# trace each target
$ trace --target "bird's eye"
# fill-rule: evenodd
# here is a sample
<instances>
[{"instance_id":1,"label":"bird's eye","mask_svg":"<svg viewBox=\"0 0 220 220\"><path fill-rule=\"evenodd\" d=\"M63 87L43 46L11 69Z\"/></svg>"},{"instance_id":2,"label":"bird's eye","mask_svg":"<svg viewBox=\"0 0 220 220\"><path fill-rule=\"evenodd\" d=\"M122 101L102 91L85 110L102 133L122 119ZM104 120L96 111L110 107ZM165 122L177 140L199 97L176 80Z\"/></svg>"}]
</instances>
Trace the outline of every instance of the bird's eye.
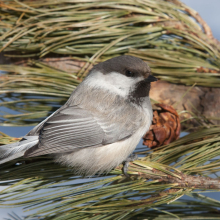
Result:
<instances>
[{"instance_id":1,"label":"bird's eye","mask_svg":"<svg viewBox=\"0 0 220 220\"><path fill-rule=\"evenodd\" d=\"M127 69L125 73L127 77L134 77L134 73L128 70Z\"/></svg>"}]
</instances>

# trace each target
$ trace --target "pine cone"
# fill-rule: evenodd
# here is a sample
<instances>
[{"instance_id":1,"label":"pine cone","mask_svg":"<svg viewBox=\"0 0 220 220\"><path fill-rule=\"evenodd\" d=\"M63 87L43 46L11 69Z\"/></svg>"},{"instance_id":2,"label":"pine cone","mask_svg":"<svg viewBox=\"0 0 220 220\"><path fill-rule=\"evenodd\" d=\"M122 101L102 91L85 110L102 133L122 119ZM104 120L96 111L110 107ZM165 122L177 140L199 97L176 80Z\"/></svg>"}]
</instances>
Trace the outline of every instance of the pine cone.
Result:
<instances>
[{"instance_id":1,"label":"pine cone","mask_svg":"<svg viewBox=\"0 0 220 220\"><path fill-rule=\"evenodd\" d=\"M181 125L180 127L180 121L179 116L175 109L171 106L170 106L163 104L155 104L155 106L162 108L158 110L154 110L153 115L153 121L149 131L147 132L143 138L144 140L143 144L149 147L150 148L155 148L164 145L168 144L173 141L179 138Z\"/></svg>"}]
</instances>

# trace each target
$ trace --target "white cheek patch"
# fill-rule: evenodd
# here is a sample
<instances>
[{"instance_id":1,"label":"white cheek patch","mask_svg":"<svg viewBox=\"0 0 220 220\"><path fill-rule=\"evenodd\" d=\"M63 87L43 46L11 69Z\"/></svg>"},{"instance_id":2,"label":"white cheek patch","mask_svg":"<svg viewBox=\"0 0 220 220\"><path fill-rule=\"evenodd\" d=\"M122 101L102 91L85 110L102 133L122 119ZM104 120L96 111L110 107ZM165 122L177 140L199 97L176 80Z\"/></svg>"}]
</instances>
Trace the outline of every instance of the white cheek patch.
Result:
<instances>
[{"instance_id":1,"label":"white cheek patch","mask_svg":"<svg viewBox=\"0 0 220 220\"><path fill-rule=\"evenodd\" d=\"M115 72L112 72L105 75L100 72L94 72L86 79L85 83L91 86L99 88L102 88L111 92L117 93L119 95L123 97L127 97L129 95L129 91L134 87L136 83L142 80L141 77L136 78L128 77L119 73Z\"/></svg>"}]
</instances>

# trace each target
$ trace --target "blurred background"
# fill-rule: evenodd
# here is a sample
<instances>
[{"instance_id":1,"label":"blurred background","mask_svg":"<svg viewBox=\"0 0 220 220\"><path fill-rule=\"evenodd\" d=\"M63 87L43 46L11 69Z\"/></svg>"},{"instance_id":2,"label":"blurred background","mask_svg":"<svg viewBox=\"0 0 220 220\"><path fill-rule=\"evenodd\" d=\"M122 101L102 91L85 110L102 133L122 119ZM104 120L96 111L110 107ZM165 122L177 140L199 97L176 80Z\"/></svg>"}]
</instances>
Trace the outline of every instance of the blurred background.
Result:
<instances>
[{"instance_id":1,"label":"blurred background","mask_svg":"<svg viewBox=\"0 0 220 220\"><path fill-rule=\"evenodd\" d=\"M210 27L213 33L214 37L220 40L220 30L219 26L220 18L219 7L220 9L220 1L218 0L182 0L182 3L183 2L198 12L201 16L207 23ZM26 134L32 127L6 127L0 126L0 131L1 131L11 136L16 137L20 137ZM8 213L10 213L14 212L20 216L24 216L26 214L22 212L22 208L18 208L14 209L13 208L9 208L7 209L1 209L0 212L0 219L9 218ZM219 199L219 195L218 193L214 195L212 192L211 194L207 195L213 197L211 198ZM0 110L3 111L9 111L9 113L14 113L14 112L3 107L1 107ZM142 142L141 140L140 144L141 146ZM4 187L0 188L1 189Z\"/></svg>"}]
</instances>

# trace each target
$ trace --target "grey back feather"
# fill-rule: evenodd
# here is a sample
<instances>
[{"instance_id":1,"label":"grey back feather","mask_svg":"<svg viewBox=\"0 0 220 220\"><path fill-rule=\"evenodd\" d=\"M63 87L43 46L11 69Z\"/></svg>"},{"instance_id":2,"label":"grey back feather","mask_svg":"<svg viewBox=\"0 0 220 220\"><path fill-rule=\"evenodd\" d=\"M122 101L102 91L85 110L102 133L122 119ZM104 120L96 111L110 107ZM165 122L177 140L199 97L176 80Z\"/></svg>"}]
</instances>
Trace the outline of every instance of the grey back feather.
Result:
<instances>
[{"instance_id":1,"label":"grey back feather","mask_svg":"<svg viewBox=\"0 0 220 220\"><path fill-rule=\"evenodd\" d=\"M71 96L67 103L63 106L51 117L45 122L40 131L39 141L39 145L28 150L24 155L29 157L47 154L72 152L81 148L92 147L98 147L128 138L135 132L142 122L142 118L138 118L138 108L125 100L121 97L111 93L107 93L101 89L85 88L82 82ZM114 109L114 111L110 111L110 109Z\"/></svg>"}]
</instances>

